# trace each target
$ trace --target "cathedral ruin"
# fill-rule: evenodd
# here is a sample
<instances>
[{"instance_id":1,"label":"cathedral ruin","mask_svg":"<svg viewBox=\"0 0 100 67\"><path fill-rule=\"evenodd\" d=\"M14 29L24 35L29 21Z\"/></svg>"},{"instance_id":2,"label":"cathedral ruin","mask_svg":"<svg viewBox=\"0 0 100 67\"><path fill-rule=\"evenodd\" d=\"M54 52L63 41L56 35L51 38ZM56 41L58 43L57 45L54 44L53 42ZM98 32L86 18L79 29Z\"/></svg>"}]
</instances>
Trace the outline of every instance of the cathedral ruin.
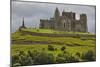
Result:
<instances>
[{"instance_id":1,"label":"cathedral ruin","mask_svg":"<svg viewBox=\"0 0 100 67\"><path fill-rule=\"evenodd\" d=\"M55 10L54 17L49 19L50 20L46 19L40 19L40 24L39 28L48 29L50 29L62 31L67 31L72 32L70 31L75 32L87 32L88 31L87 26L87 18L86 14L80 14L80 18L78 21L76 18L76 13L72 12L67 12L63 11L61 16L60 17L60 13L57 7Z\"/></svg>"}]
</instances>

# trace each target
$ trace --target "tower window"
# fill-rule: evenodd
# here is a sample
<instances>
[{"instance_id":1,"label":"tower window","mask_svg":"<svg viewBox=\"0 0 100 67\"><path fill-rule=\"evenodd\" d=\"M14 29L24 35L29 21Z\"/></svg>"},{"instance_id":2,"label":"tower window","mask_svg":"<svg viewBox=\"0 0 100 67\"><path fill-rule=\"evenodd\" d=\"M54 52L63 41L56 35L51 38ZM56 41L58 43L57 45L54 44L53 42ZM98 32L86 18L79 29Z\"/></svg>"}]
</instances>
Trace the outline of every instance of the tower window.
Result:
<instances>
[{"instance_id":1,"label":"tower window","mask_svg":"<svg viewBox=\"0 0 100 67\"><path fill-rule=\"evenodd\" d=\"M64 29L66 25L64 22Z\"/></svg>"}]
</instances>

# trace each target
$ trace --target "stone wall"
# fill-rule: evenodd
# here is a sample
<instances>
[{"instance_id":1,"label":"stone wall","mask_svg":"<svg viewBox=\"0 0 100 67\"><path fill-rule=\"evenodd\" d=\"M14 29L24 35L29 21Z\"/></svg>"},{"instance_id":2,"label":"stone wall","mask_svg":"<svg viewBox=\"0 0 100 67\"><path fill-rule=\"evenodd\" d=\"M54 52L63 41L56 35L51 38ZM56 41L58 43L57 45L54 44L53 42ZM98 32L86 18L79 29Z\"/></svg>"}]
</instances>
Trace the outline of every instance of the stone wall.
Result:
<instances>
[{"instance_id":1,"label":"stone wall","mask_svg":"<svg viewBox=\"0 0 100 67\"><path fill-rule=\"evenodd\" d=\"M77 33L69 34L59 34L55 33L51 34L47 33L43 33L31 32L25 31L21 31L22 34L25 35L27 34L35 36L41 36L54 37L77 37L75 38L84 37L95 37L95 35L85 34L75 34Z\"/></svg>"}]
</instances>

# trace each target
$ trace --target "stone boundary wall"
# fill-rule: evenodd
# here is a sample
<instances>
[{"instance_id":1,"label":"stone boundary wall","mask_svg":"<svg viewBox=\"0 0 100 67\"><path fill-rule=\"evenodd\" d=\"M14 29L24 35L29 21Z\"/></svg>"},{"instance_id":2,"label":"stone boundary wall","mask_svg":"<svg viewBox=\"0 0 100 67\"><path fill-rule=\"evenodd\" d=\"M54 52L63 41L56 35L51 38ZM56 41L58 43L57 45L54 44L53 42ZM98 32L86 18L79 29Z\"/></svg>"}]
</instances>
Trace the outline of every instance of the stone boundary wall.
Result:
<instances>
[{"instance_id":1,"label":"stone boundary wall","mask_svg":"<svg viewBox=\"0 0 100 67\"><path fill-rule=\"evenodd\" d=\"M41 36L54 37L96 37L96 35L92 35L82 34L55 34L43 33L30 32L26 31L21 31L23 35L29 34L30 35L37 36Z\"/></svg>"}]
</instances>

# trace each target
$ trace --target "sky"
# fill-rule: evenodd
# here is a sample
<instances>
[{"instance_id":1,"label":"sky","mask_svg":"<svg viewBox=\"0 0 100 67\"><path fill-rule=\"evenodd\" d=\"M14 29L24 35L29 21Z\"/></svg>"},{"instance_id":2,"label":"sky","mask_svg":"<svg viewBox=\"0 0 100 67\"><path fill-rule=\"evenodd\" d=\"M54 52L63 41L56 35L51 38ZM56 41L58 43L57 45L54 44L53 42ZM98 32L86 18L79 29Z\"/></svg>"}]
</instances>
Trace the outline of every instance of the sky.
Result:
<instances>
[{"instance_id":1,"label":"sky","mask_svg":"<svg viewBox=\"0 0 100 67\"><path fill-rule=\"evenodd\" d=\"M60 14L60 16L63 10L66 12L75 12L76 14L76 19L78 20L80 18L80 14L84 13L85 14L87 15L87 20L88 32L93 33L95 33L95 23L96 25L95 18L95 6L85 5L79 5L67 4L63 4L47 3L32 2L28 2L24 1L26 2L20 1L12 1L11 4L11 32L15 32L22 24L22 20L24 16L24 21L26 26L30 28L37 27L37 28L39 27L40 19L49 19L53 17L54 16L54 12L57 6L58 10L59 8Z\"/></svg>"}]
</instances>

